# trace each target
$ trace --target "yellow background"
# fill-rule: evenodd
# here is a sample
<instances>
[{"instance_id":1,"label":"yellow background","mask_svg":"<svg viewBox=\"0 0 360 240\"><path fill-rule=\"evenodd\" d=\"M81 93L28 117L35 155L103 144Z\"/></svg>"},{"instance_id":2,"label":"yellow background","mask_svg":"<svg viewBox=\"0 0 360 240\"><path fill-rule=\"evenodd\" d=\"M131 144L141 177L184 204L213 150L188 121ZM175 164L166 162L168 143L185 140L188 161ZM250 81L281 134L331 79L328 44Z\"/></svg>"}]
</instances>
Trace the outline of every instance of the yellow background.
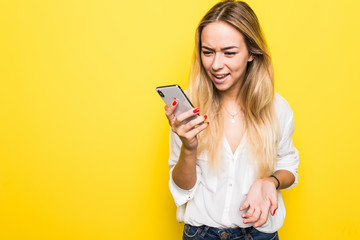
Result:
<instances>
[{"instance_id":1,"label":"yellow background","mask_svg":"<svg viewBox=\"0 0 360 240\"><path fill-rule=\"evenodd\" d=\"M175 206L168 189L168 126L164 114L162 101L155 91L156 86L178 83L186 89L196 26L201 17L217 1L201 0L166 1L156 0L120 1L116 0L8 1L2 0L0 4L0 231L0 240L36 240L79 239L83 240L142 239L181 239L182 225L175 220ZM300 152L301 162L299 170L300 182L296 188L283 192L288 216L280 233L281 240L312 239L360 239L359 183L358 179L360 164L358 151L360 131L359 63L360 45L359 21L360 3L356 1L317 0L289 1L248 0L259 17L273 55L276 78L276 90L290 103L295 115L294 143Z\"/></svg>"}]
</instances>

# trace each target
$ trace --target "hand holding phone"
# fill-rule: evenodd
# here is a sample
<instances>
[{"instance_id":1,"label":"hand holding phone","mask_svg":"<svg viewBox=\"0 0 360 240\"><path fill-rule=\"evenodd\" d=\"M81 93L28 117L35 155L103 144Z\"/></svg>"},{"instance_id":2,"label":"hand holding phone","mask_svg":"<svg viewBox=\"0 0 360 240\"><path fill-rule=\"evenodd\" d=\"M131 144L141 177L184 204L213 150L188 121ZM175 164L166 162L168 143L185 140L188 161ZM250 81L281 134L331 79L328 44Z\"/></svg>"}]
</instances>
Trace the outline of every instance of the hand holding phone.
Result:
<instances>
[{"instance_id":1,"label":"hand holding phone","mask_svg":"<svg viewBox=\"0 0 360 240\"><path fill-rule=\"evenodd\" d=\"M198 145L197 134L207 128L210 122L204 123L207 116L199 116L199 109L193 107L193 106L184 93L181 88L177 85L172 85L170 86L159 87L155 89L162 98L167 105L165 108L167 117L172 130L174 132L178 135L183 143L184 147L189 150L196 150Z\"/></svg>"},{"instance_id":2,"label":"hand holding phone","mask_svg":"<svg viewBox=\"0 0 360 240\"><path fill-rule=\"evenodd\" d=\"M179 116L181 114L194 108L192 104L183 91L179 85L171 85L167 86L157 87L156 90L163 100L168 107L176 101L177 105L173 113L175 117ZM199 116L198 114L188 118L183 121L183 125L190 121L198 117Z\"/></svg>"}]
</instances>

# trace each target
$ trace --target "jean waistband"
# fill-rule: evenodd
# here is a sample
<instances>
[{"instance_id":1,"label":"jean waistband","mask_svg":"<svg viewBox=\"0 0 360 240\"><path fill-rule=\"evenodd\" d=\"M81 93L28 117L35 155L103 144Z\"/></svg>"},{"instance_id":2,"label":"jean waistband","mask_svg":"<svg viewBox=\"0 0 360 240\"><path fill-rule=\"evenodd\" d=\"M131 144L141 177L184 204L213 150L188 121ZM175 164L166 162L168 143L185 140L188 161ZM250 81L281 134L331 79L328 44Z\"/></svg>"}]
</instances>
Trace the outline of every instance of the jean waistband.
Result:
<instances>
[{"instance_id":1,"label":"jean waistband","mask_svg":"<svg viewBox=\"0 0 360 240\"><path fill-rule=\"evenodd\" d=\"M197 228L201 229L201 231L200 236L204 237L206 233L212 233L215 235L228 235L237 234L246 235L255 231L255 228L253 227L241 228L242 227L228 228L219 228L211 227L204 225L200 226L197 226ZM190 226L189 224L185 224L185 225L189 225ZM192 227L194 227L193 225Z\"/></svg>"}]
</instances>

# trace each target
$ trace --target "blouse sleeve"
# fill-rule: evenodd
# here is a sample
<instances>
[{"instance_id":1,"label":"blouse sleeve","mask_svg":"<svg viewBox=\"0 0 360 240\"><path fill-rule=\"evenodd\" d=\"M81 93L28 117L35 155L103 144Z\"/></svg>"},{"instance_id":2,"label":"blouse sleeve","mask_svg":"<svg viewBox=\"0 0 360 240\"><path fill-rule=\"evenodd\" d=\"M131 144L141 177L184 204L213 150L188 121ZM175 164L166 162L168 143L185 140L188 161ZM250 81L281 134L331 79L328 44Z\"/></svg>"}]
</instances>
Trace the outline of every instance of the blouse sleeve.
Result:
<instances>
[{"instance_id":1,"label":"blouse sleeve","mask_svg":"<svg viewBox=\"0 0 360 240\"><path fill-rule=\"evenodd\" d=\"M292 135L294 131L294 120L293 113L289 105L284 99L280 97L282 102L278 108L280 112L278 113L281 136L278 148L278 152L276 165L274 171L281 170L288 170L294 175L295 179L294 183L290 187L286 188L287 190L297 185L298 183L298 175L299 155L298 150L294 147L292 139Z\"/></svg>"},{"instance_id":2,"label":"blouse sleeve","mask_svg":"<svg viewBox=\"0 0 360 240\"><path fill-rule=\"evenodd\" d=\"M195 184L192 189L188 190L181 189L179 186L177 186L173 180L172 176L172 172L179 159L182 143L179 137L175 133L170 130L169 145L169 158L168 162L170 170L170 176L169 185L170 191L174 199L175 203L177 207L183 205L193 198L195 192L200 182L201 170L198 165L196 165L196 169L197 179Z\"/></svg>"}]
</instances>

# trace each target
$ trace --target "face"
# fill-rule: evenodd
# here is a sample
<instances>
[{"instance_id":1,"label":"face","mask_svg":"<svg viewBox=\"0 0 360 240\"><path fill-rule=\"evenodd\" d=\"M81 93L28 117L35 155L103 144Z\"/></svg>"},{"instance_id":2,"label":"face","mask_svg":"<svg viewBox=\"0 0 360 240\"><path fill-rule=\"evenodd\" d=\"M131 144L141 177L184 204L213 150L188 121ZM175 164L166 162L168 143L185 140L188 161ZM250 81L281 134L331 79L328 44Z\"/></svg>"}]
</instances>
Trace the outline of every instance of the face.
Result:
<instances>
[{"instance_id":1,"label":"face","mask_svg":"<svg viewBox=\"0 0 360 240\"><path fill-rule=\"evenodd\" d=\"M217 89L221 92L238 92L239 90L245 74L247 63L253 60L253 57L249 53L242 34L232 26L224 22L214 22L205 26L201 34L201 61L208 75Z\"/></svg>"}]
</instances>

